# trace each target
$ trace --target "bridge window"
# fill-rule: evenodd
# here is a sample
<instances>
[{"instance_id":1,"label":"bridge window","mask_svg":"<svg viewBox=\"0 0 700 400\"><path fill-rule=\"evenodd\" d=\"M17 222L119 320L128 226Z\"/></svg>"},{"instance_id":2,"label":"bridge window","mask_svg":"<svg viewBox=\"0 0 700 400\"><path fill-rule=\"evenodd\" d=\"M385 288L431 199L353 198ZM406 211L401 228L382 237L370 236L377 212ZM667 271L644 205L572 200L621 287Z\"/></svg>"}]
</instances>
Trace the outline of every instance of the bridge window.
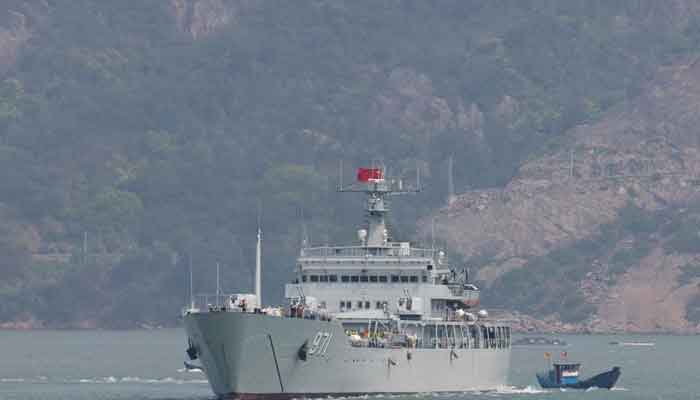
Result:
<instances>
[{"instance_id":1,"label":"bridge window","mask_svg":"<svg viewBox=\"0 0 700 400\"><path fill-rule=\"evenodd\" d=\"M410 282L415 283L419 282L418 281L418 277L416 276L410 276Z\"/></svg>"},{"instance_id":2,"label":"bridge window","mask_svg":"<svg viewBox=\"0 0 700 400\"><path fill-rule=\"evenodd\" d=\"M341 300L339 304L340 304L340 308L341 310L345 308L345 301Z\"/></svg>"},{"instance_id":3,"label":"bridge window","mask_svg":"<svg viewBox=\"0 0 700 400\"><path fill-rule=\"evenodd\" d=\"M409 277L404 275L405 276L401 276L400 279L402 283L405 283L409 281Z\"/></svg>"},{"instance_id":4,"label":"bridge window","mask_svg":"<svg viewBox=\"0 0 700 400\"><path fill-rule=\"evenodd\" d=\"M351 282L359 282L359 276L355 275L351 276Z\"/></svg>"},{"instance_id":5,"label":"bridge window","mask_svg":"<svg viewBox=\"0 0 700 400\"><path fill-rule=\"evenodd\" d=\"M319 281L319 277L316 275L311 275L310 277L310 281L313 282L317 282Z\"/></svg>"},{"instance_id":6,"label":"bridge window","mask_svg":"<svg viewBox=\"0 0 700 400\"><path fill-rule=\"evenodd\" d=\"M338 279L337 275L330 275L329 277L329 281L332 282L337 282L338 280Z\"/></svg>"},{"instance_id":7,"label":"bridge window","mask_svg":"<svg viewBox=\"0 0 700 400\"><path fill-rule=\"evenodd\" d=\"M341 281L346 283L350 281L350 277L347 275L342 275L341 277Z\"/></svg>"},{"instance_id":8,"label":"bridge window","mask_svg":"<svg viewBox=\"0 0 700 400\"><path fill-rule=\"evenodd\" d=\"M391 281L392 283L396 283L399 282L399 276L397 275L391 275Z\"/></svg>"},{"instance_id":9,"label":"bridge window","mask_svg":"<svg viewBox=\"0 0 700 400\"><path fill-rule=\"evenodd\" d=\"M365 275L361 275L363 276L360 276L360 282L367 282L369 281L369 277Z\"/></svg>"},{"instance_id":10,"label":"bridge window","mask_svg":"<svg viewBox=\"0 0 700 400\"><path fill-rule=\"evenodd\" d=\"M382 283L386 283L388 281L387 276L381 275L377 278L379 278L379 282Z\"/></svg>"},{"instance_id":11,"label":"bridge window","mask_svg":"<svg viewBox=\"0 0 700 400\"><path fill-rule=\"evenodd\" d=\"M369 277L369 281L375 283L378 281L378 277L375 275L373 275Z\"/></svg>"},{"instance_id":12,"label":"bridge window","mask_svg":"<svg viewBox=\"0 0 700 400\"><path fill-rule=\"evenodd\" d=\"M364 308L366 309L370 309L371 307L370 301L365 301L364 304Z\"/></svg>"},{"instance_id":13,"label":"bridge window","mask_svg":"<svg viewBox=\"0 0 700 400\"><path fill-rule=\"evenodd\" d=\"M326 275L321 275L319 280L321 281L319 282L328 282L328 276Z\"/></svg>"},{"instance_id":14,"label":"bridge window","mask_svg":"<svg viewBox=\"0 0 700 400\"><path fill-rule=\"evenodd\" d=\"M362 309L363 307L363 303L362 301L358 301L357 303L357 307L358 309Z\"/></svg>"}]
</instances>

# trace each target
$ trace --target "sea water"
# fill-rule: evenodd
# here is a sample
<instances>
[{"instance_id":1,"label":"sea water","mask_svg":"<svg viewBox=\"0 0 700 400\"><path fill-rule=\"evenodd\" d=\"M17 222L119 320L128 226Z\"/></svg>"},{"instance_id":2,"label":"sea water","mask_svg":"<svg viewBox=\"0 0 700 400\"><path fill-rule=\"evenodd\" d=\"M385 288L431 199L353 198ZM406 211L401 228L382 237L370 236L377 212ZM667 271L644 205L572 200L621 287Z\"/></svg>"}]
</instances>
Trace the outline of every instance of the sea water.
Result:
<instances>
[{"instance_id":1,"label":"sea water","mask_svg":"<svg viewBox=\"0 0 700 400\"><path fill-rule=\"evenodd\" d=\"M0 331L0 400L30 400L41 399L64 400L127 400L150 399L174 400L213 399L212 393L202 372L186 372L183 367L186 343L184 332L178 329L147 331ZM366 396L362 398L419 399L565 399L569 400L582 399L700 399L700 337L686 336L592 336L568 335L561 337L569 343L567 347L545 346L514 347L508 385L493 391L450 394L395 396ZM556 359L565 351L569 360L582 362L584 378L618 365L622 368L622 375L615 390L541 390L536 382L535 373L546 367L545 350ZM654 342L654 347L626 347L610 344L610 342Z\"/></svg>"}]
</instances>

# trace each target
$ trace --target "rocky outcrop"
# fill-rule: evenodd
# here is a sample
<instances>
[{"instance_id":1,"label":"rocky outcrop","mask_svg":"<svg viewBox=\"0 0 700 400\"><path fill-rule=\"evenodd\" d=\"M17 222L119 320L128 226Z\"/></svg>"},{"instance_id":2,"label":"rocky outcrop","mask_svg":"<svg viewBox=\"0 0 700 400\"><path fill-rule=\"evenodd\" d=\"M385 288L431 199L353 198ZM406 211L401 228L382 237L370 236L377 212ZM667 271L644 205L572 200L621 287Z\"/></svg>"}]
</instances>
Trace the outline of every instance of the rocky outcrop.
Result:
<instances>
[{"instance_id":1,"label":"rocky outcrop","mask_svg":"<svg viewBox=\"0 0 700 400\"><path fill-rule=\"evenodd\" d=\"M436 215L437 234L448 242L450 248L483 267L479 272L479 278L488 283L511 270L522 266L528 258L542 255L598 233L601 225L617 220L621 208L630 203L647 210L658 210L700 200L700 139L696 127L700 125L700 62L690 62L663 69L638 98L630 99L596 123L577 127L567 134L565 144L524 164L515 178L505 188L464 193ZM585 325L585 329L596 331L622 330L646 332L653 331L695 332L697 328L685 320L685 306L698 289L695 285L677 285L679 257L657 248L622 277L587 294L599 311ZM504 100L498 108L506 116L517 107L512 100ZM423 224L427 233L430 224Z\"/></svg>"},{"instance_id":2,"label":"rocky outcrop","mask_svg":"<svg viewBox=\"0 0 700 400\"><path fill-rule=\"evenodd\" d=\"M15 63L17 59L19 50L23 44L29 40L32 34L28 24L26 14L11 10L6 12L8 13L7 23L0 27L0 75L6 73Z\"/></svg>"},{"instance_id":3,"label":"rocky outcrop","mask_svg":"<svg viewBox=\"0 0 700 400\"><path fill-rule=\"evenodd\" d=\"M446 98L438 96L429 77L411 68L405 67L399 67L392 70L389 74L384 88L376 97L371 107L370 116L374 126L379 130L416 132L423 137L425 143L427 144L450 128L464 132L465 141L474 145L484 145L484 114L476 103L466 104L461 100L451 105Z\"/></svg>"},{"instance_id":4,"label":"rocky outcrop","mask_svg":"<svg viewBox=\"0 0 700 400\"><path fill-rule=\"evenodd\" d=\"M648 256L641 260L638 266L625 274L606 294L606 298L599 303L598 318L590 323L592 330L599 331L667 332L694 333L700 332L699 328L685 319L685 308L692 296L698 293L697 282L679 285L677 281L680 270L679 266L687 264L691 257L674 254L665 254L663 249L657 248Z\"/></svg>"},{"instance_id":5,"label":"rocky outcrop","mask_svg":"<svg viewBox=\"0 0 700 400\"><path fill-rule=\"evenodd\" d=\"M181 33L195 40L203 38L233 23L236 17L236 3L231 1L219 0L171 0L171 10L175 18L177 30Z\"/></svg>"}]
</instances>

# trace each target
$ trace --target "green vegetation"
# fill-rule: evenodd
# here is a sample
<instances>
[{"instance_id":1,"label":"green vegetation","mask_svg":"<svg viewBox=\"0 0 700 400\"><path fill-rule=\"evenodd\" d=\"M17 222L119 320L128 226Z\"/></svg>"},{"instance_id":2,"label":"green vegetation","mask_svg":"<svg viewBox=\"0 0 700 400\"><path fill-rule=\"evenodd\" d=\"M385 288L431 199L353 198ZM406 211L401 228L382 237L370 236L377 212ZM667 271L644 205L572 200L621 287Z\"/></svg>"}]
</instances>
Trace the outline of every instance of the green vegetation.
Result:
<instances>
[{"instance_id":1,"label":"green vegetation","mask_svg":"<svg viewBox=\"0 0 700 400\"><path fill-rule=\"evenodd\" d=\"M685 218L678 220L670 240L666 244L666 249L669 251L674 251L680 253L700 253L700 224L697 218Z\"/></svg>"},{"instance_id":2,"label":"green vegetation","mask_svg":"<svg viewBox=\"0 0 700 400\"><path fill-rule=\"evenodd\" d=\"M554 313L559 313L561 320L569 322L584 320L592 313L594 307L586 303L579 288L580 283L589 271L593 262L613 248L615 242L608 239L604 233L595 238L578 242L568 247L552 251L545 256L533 258L525 265L504 275L498 279L489 287L487 297L493 299L497 299L496 306L511 308L536 315L548 315ZM507 293L509 296L497 296L497 293ZM615 232L616 237L621 233Z\"/></svg>"},{"instance_id":3,"label":"green vegetation","mask_svg":"<svg viewBox=\"0 0 700 400\"><path fill-rule=\"evenodd\" d=\"M595 309L593 305L586 303L580 285L588 273L594 271L595 264L606 264L603 278L613 281L649 254L655 241L651 236L658 227L668 222L668 215L662 212L654 213L643 210L630 202L625 208L621 209L617 220L613 223L601 226L599 234L594 237L576 242L566 247L555 250L544 256L531 259L525 266L510 272L497 279L489 289L492 297L500 299L497 306L513 308L537 315L559 314L562 321L569 322L578 322L587 319ZM511 293L511 297L497 296L497 293Z\"/></svg>"},{"instance_id":4,"label":"green vegetation","mask_svg":"<svg viewBox=\"0 0 700 400\"><path fill-rule=\"evenodd\" d=\"M697 324L700 323L700 293L691 298L686 307L686 319L691 323Z\"/></svg>"},{"instance_id":5,"label":"green vegetation","mask_svg":"<svg viewBox=\"0 0 700 400\"><path fill-rule=\"evenodd\" d=\"M691 284L695 279L700 278L700 265L692 264L687 264L680 267L682 273L678 276L677 281L680 286Z\"/></svg>"},{"instance_id":6,"label":"green vegetation","mask_svg":"<svg viewBox=\"0 0 700 400\"><path fill-rule=\"evenodd\" d=\"M456 188L498 186L508 181L526 157L559 146L561 134L575 125L595 119L640 89L657 66L698 47L698 21L677 25L654 17L655 3L526 1L358 2L246 2L235 5L235 21L195 40L186 29L180 31L170 1L46 1L46 8L25 9L24 2L12 0L0 14L0 24L6 23L5 10L25 11L33 37L20 48L17 60L0 79L0 203L5 217L0 223L0 321L32 315L58 326L89 318L103 325L133 326L145 321L170 325L183 299L188 258L194 259L197 291L211 290L214 263L225 265L224 286L235 291L251 287L252 248L260 209L265 236L265 285L271 301L280 301L280 284L289 279L303 221L314 244L351 239L361 207L361 198L333 194L339 158L354 167L381 158L397 174L411 174L416 165L423 165L429 192L395 204L394 230L398 237L411 238L415 219L444 203L446 158L454 154ZM559 310L569 320L589 312L568 284L553 292L540 278L559 283L579 280L592 256L576 246L530 262L527 274L516 271L500 284L521 308ZM619 256L623 265L636 256Z\"/></svg>"},{"instance_id":7,"label":"green vegetation","mask_svg":"<svg viewBox=\"0 0 700 400\"><path fill-rule=\"evenodd\" d=\"M619 213L617 220L601 227L599 234L592 238L576 242L567 247L555 250L542 257L533 258L523 267L508 273L497 279L488 290L492 294L485 297L500 299L496 305L500 307L510 307L529 313L542 314L559 313L563 321L581 321L589 316L592 306L585 303L580 288L581 282L589 271L594 270L593 265L599 263L605 264L604 278L613 283L631 267L636 265L656 247L661 246L668 252L688 253L693 254L700 252L697 217L700 207L697 203L688 204L683 208L670 208L653 212L643 210L630 201ZM694 264L688 264L681 267L681 273L677 279L679 285L688 285L700 276L700 267ZM700 316L700 309L694 311L689 308L689 315ZM497 293L513 293L513 297L499 297Z\"/></svg>"}]
</instances>

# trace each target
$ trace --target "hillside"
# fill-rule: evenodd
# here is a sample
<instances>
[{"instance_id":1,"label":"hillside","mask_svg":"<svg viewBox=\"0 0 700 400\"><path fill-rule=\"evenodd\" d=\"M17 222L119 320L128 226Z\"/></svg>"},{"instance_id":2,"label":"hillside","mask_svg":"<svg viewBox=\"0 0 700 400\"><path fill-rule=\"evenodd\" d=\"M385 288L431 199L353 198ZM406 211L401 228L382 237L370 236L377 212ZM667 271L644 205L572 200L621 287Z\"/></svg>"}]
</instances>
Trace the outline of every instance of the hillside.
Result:
<instances>
[{"instance_id":1,"label":"hillside","mask_svg":"<svg viewBox=\"0 0 700 400\"><path fill-rule=\"evenodd\" d=\"M273 303L281 300L281 284L289 279L304 224L314 244L350 240L361 221L361 198L334 194L339 159L354 167L382 159L397 174L412 176L419 165L428 191L395 203L392 224L396 238L418 240L427 236L415 223L444 205L447 194L447 159L455 160L454 187L476 189L497 188L474 197L464 194L445 212L454 217L438 223L438 233L455 258L470 262L489 286L488 303L516 307L521 312L580 322L591 312L618 328L610 295L636 291L634 271L657 271L660 249L675 243L688 250L663 254L669 264L694 265L693 227L675 223L693 212L693 180L675 175L679 168L694 169L693 107L676 95L693 95L694 60L700 41L699 9L693 1L577 2L542 1L342 2L325 1L271 2L239 0L101 1L7 0L0 7L0 319L3 327L127 327L177 324L176 314L185 300L188 265L194 265L196 292L213 291L215 263L221 263L225 290L248 290L252 284L253 243L258 220L262 223L265 240L265 289ZM514 285L519 267L572 248L580 259L569 268L589 291L573 297L567 309L542 304L556 302L560 293L536 280L521 279L543 295L536 297ZM592 253L600 262L599 279L612 279L606 261L612 249L585 241L604 234L615 235L616 248L629 247L621 273L605 287L584 280ZM625 185L626 194L615 195L622 186L589 182L607 171L646 169L631 159L653 159L652 176ZM685 284L673 304L700 304ZM686 328L684 316L676 312L663 329ZM693 284L691 267L670 272L666 285L678 274ZM574 179L566 177L570 149L575 153ZM637 243L644 243L644 258L637 255ZM636 228L652 220L655 227Z\"/></svg>"},{"instance_id":2,"label":"hillside","mask_svg":"<svg viewBox=\"0 0 700 400\"><path fill-rule=\"evenodd\" d=\"M532 157L502 190L468 193L458 197L438 218L439 234L447 239L453 249L482 266L478 273L500 306L517 309L539 319L553 318L580 324L570 329L687 332L699 332L700 276L700 224L700 143L696 128L700 122L696 111L700 100L700 63L693 59L661 68L655 78L635 97L611 110L598 122L579 125L568 132L552 150Z\"/></svg>"}]
</instances>

